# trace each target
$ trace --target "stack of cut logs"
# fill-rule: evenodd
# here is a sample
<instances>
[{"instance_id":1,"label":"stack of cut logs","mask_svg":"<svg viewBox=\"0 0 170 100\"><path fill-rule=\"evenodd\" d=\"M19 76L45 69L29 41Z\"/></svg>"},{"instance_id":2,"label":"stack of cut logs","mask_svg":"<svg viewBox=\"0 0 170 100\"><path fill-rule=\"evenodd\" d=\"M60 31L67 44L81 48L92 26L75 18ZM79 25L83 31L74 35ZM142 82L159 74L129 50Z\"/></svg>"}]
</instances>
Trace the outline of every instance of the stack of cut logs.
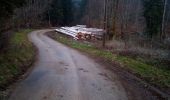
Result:
<instances>
[{"instance_id":1,"label":"stack of cut logs","mask_svg":"<svg viewBox=\"0 0 170 100\"><path fill-rule=\"evenodd\" d=\"M56 31L70 36L77 40L86 40L89 41L87 40L101 39L102 38L103 30L102 29L90 28L86 28L86 26L84 25L76 25L78 26L68 27L62 27L55 30Z\"/></svg>"}]
</instances>

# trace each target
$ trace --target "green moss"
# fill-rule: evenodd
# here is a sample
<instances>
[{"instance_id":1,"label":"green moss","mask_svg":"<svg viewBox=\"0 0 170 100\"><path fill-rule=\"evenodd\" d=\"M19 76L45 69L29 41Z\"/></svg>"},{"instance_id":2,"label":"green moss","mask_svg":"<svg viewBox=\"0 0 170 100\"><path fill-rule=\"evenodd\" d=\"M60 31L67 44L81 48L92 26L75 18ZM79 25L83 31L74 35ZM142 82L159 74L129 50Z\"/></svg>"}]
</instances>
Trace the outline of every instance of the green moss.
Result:
<instances>
[{"instance_id":1,"label":"green moss","mask_svg":"<svg viewBox=\"0 0 170 100\"><path fill-rule=\"evenodd\" d=\"M0 88L4 88L5 85L12 80L13 80L13 78L20 74L26 69L27 65L31 63L30 61L33 59L34 55L34 51L35 51L32 44L28 39L27 37L27 33L31 32L33 30L26 29L28 30L23 30L15 33L10 40L10 43L8 49L5 53L1 54L0 55Z\"/></svg>"},{"instance_id":2,"label":"green moss","mask_svg":"<svg viewBox=\"0 0 170 100\"><path fill-rule=\"evenodd\" d=\"M115 61L119 63L125 67L123 68L125 68L131 71L131 72L136 74L147 81L148 82L154 85L156 85L162 88L166 87L170 88L170 72L169 70L161 69L138 60L133 59L128 57L117 55L114 54L108 51L102 50L98 50L100 49L95 48L95 46L90 45L83 43L82 43L63 37L58 38L58 36L53 37L53 38L60 42L69 46L73 48L75 48L84 52L86 52L92 55L96 56L101 57L110 61Z\"/></svg>"}]
</instances>

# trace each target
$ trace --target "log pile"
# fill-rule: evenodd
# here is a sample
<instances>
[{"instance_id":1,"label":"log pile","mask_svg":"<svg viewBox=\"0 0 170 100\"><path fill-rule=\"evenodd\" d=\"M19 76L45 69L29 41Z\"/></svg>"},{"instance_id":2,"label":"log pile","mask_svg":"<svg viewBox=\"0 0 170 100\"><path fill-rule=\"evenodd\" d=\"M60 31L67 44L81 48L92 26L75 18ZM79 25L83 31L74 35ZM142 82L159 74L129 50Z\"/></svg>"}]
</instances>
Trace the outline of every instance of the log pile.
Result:
<instances>
[{"instance_id":1,"label":"log pile","mask_svg":"<svg viewBox=\"0 0 170 100\"><path fill-rule=\"evenodd\" d=\"M98 39L102 39L102 36L104 32L103 29L91 28L86 28L86 25L76 25L78 26L68 27L61 27L57 29L54 30L57 32L59 32L70 36L77 40L91 40Z\"/></svg>"}]
</instances>

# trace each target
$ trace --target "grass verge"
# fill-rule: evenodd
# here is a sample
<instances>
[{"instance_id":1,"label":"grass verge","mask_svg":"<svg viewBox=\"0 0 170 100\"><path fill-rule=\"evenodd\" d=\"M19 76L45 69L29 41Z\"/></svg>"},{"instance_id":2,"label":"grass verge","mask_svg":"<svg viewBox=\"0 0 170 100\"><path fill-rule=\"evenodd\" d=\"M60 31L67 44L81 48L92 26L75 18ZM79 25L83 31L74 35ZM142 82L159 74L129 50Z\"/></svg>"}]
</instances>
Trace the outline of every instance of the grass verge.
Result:
<instances>
[{"instance_id":1,"label":"grass verge","mask_svg":"<svg viewBox=\"0 0 170 100\"><path fill-rule=\"evenodd\" d=\"M74 48L87 53L94 56L100 57L107 60L112 62L116 62L120 64L120 66L126 69L132 73L136 75L141 77L143 79L151 84L156 86L160 88L165 90L169 90L170 88L170 70L162 69L159 68L154 66L149 65L146 63L133 59L129 57L122 56L114 54L112 52L104 50L99 49L94 46L88 44L75 41L62 35L56 34L49 34L49 36L58 41L73 48Z\"/></svg>"},{"instance_id":2,"label":"grass verge","mask_svg":"<svg viewBox=\"0 0 170 100\"><path fill-rule=\"evenodd\" d=\"M3 91L11 82L15 81L17 77L25 72L29 67L32 63L34 59L33 59L35 56L35 50L33 44L28 40L27 33L31 32L33 30L27 29L25 30L24 30L17 32L11 37L9 45L6 51L0 54L0 90Z\"/></svg>"}]
</instances>

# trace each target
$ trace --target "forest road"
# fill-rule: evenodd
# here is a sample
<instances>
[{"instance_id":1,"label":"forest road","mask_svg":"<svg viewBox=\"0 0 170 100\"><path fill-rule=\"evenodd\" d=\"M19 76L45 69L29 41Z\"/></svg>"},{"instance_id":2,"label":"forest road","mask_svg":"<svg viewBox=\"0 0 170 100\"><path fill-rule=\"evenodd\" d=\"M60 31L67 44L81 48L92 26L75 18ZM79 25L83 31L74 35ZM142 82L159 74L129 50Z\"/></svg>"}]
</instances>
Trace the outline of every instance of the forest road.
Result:
<instances>
[{"instance_id":1,"label":"forest road","mask_svg":"<svg viewBox=\"0 0 170 100\"><path fill-rule=\"evenodd\" d=\"M35 31L29 34L29 37L32 42L36 45L39 51L38 57L33 69L28 76L24 80L17 84L17 85L10 97L9 100L128 100L127 94L126 94L125 90L114 73L108 70L103 68L103 66L98 64L94 60L79 52L53 40L45 35L46 32L51 31L50 29L48 30L41 30Z\"/></svg>"}]
</instances>

